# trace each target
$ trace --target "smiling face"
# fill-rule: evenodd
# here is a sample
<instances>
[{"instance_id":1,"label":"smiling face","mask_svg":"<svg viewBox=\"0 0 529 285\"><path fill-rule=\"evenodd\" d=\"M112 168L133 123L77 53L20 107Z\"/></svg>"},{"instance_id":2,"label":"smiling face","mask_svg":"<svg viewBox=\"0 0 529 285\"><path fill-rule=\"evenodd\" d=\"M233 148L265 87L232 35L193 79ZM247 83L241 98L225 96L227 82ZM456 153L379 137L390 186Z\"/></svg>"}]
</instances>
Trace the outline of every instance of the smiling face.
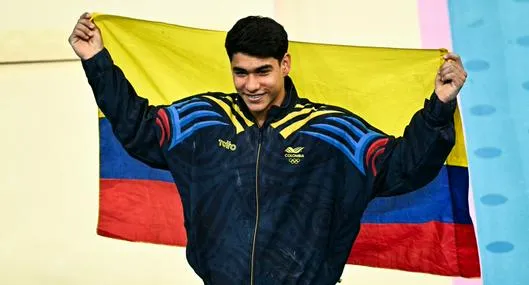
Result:
<instances>
[{"instance_id":1,"label":"smiling face","mask_svg":"<svg viewBox=\"0 0 529 285\"><path fill-rule=\"evenodd\" d=\"M232 58L231 63L232 72L234 84L236 89L252 114L257 120L260 125L265 121L267 112L272 105L280 106L285 97L284 78L290 72L290 55L286 54L280 62L275 58L271 57L267 58L254 57L243 53L235 53Z\"/></svg>"}]
</instances>

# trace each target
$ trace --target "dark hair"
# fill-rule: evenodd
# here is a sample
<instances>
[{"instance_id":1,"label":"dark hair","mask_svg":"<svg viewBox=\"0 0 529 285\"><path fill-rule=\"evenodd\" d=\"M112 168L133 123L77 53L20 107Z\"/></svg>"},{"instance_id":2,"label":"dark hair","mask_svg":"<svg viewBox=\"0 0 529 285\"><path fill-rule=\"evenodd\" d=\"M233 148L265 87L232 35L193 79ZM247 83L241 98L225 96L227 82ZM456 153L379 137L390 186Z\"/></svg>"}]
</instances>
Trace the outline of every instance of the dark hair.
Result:
<instances>
[{"instance_id":1,"label":"dark hair","mask_svg":"<svg viewBox=\"0 0 529 285\"><path fill-rule=\"evenodd\" d=\"M225 44L226 51L230 60L232 60L234 54L240 52L252 56L263 58L271 57L275 58L279 61L281 61L288 49L288 36L283 26L272 19L267 17L255 16L248 16L237 21L236 23L227 34Z\"/></svg>"}]
</instances>

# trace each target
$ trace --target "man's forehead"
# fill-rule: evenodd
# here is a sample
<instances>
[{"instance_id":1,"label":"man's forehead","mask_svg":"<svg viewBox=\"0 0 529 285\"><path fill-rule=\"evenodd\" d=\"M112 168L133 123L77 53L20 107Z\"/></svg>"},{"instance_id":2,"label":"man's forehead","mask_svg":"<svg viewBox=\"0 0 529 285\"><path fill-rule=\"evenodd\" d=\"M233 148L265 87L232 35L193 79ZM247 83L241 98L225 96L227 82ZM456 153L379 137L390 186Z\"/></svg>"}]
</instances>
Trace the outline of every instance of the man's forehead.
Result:
<instances>
[{"instance_id":1,"label":"man's forehead","mask_svg":"<svg viewBox=\"0 0 529 285\"><path fill-rule=\"evenodd\" d=\"M256 57L241 53L237 53L232 56L231 64L233 68L240 68L248 70L255 69L268 66L278 66L278 60L272 57L266 58L262 58Z\"/></svg>"}]
</instances>

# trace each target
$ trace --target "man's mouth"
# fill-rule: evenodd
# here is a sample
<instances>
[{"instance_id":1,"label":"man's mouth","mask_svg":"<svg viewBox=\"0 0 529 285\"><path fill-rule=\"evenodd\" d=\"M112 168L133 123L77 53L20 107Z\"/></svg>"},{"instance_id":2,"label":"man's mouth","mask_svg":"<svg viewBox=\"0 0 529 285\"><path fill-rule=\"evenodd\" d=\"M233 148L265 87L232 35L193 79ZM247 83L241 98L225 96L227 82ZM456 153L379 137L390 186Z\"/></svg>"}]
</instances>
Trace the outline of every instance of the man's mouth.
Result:
<instances>
[{"instance_id":1,"label":"man's mouth","mask_svg":"<svg viewBox=\"0 0 529 285\"><path fill-rule=\"evenodd\" d=\"M249 101L252 102L257 102L262 98L263 98L265 94L257 94L253 95L245 94Z\"/></svg>"}]
</instances>

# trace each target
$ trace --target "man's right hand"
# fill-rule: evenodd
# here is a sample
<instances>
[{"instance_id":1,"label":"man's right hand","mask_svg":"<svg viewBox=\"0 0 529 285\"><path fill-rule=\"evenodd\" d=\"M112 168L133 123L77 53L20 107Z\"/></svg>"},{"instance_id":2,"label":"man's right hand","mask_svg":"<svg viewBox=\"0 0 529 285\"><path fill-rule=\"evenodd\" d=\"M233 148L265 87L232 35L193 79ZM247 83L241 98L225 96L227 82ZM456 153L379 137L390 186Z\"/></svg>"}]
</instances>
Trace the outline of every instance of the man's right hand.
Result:
<instances>
[{"instance_id":1,"label":"man's right hand","mask_svg":"<svg viewBox=\"0 0 529 285\"><path fill-rule=\"evenodd\" d=\"M72 33L69 38L69 42L72 47L74 51L82 60L86 60L92 57L102 50L104 47L100 31L97 27L91 20L91 15L87 13L82 14L74 28Z\"/></svg>"}]
</instances>

